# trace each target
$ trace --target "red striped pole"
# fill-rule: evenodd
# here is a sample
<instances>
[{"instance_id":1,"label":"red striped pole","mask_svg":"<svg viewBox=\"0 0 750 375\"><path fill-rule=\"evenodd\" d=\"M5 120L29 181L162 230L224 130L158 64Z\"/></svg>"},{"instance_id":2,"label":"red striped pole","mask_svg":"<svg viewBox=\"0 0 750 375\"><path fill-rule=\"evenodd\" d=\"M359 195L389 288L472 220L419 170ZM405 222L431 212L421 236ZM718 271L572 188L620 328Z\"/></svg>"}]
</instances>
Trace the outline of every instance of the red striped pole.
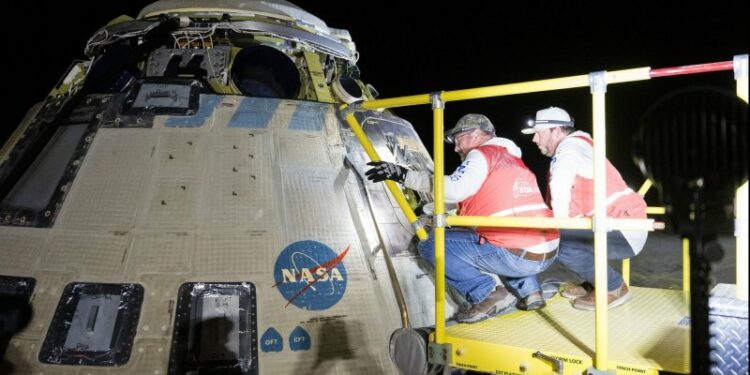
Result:
<instances>
[{"instance_id":1,"label":"red striped pole","mask_svg":"<svg viewBox=\"0 0 750 375\"><path fill-rule=\"evenodd\" d=\"M649 74L651 78L692 74L721 71L729 70L733 70L733 61L723 61L725 62L720 62L700 64L666 68L652 69Z\"/></svg>"}]
</instances>

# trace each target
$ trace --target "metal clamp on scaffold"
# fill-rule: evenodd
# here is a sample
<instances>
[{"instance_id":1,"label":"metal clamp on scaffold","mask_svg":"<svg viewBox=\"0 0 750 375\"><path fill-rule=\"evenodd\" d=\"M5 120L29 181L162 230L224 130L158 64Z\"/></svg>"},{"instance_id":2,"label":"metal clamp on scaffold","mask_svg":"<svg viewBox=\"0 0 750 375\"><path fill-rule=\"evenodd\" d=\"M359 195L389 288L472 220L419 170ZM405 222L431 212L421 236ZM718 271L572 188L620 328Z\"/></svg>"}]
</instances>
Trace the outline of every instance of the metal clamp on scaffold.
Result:
<instances>
[{"instance_id":1,"label":"metal clamp on scaffold","mask_svg":"<svg viewBox=\"0 0 750 375\"><path fill-rule=\"evenodd\" d=\"M432 105L432 109L444 109L445 107L445 103L442 99L442 91L438 91L440 92L432 92L430 95Z\"/></svg>"},{"instance_id":2,"label":"metal clamp on scaffold","mask_svg":"<svg viewBox=\"0 0 750 375\"><path fill-rule=\"evenodd\" d=\"M742 99L747 103L748 101L748 53L743 55L736 55L733 59L733 63L734 77L737 85L736 89L736 93L738 97Z\"/></svg>"},{"instance_id":3,"label":"metal clamp on scaffold","mask_svg":"<svg viewBox=\"0 0 750 375\"><path fill-rule=\"evenodd\" d=\"M339 111L344 117L352 113L361 112L366 110L362 107L362 102L354 102L356 103L347 104L343 104L343 105L339 107Z\"/></svg>"},{"instance_id":4,"label":"metal clamp on scaffold","mask_svg":"<svg viewBox=\"0 0 750 375\"><path fill-rule=\"evenodd\" d=\"M734 56L733 60L733 64L734 76L735 80L742 78L748 77L748 53L743 55L738 55Z\"/></svg>"},{"instance_id":5,"label":"metal clamp on scaffold","mask_svg":"<svg viewBox=\"0 0 750 375\"><path fill-rule=\"evenodd\" d=\"M420 221L421 220L416 220L411 223L411 226L415 232L415 233L420 231L424 229L424 227Z\"/></svg>"},{"instance_id":6,"label":"metal clamp on scaffold","mask_svg":"<svg viewBox=\"0 0 750 375\"><path fill-rule=\"evenodd\" d=\"M589 91L593 94L594 93L606 93L607 85L605 77L606 75L606 71L599 71L595 72L589 73L589 83L591 90Z\"/></svg>"},{"instance_id":7,"label":"metal clamp on scaffold","mask_svg":"<svg viewBox=\"0 0 750 375\"><path fill-rule=\"evenodd\" d=\"M602 217L600 217L595 215L591 217L592 223L592 231L595 232L608 232L609 230L609 225L608 220L609 220L606 216Z\"/></svg>"},{"instance_id":8,"label":"metal clamp on scaffold","mask_svg":"<svg viewBox=\"0 0 750 375\"><path fill-rule=\"evenodd\" d=\"M446 214L442 214L440 215L433 215L433 219L434 225L437 228L445 228L447 225L447 216Z\"/></svg>"}]
</instances>

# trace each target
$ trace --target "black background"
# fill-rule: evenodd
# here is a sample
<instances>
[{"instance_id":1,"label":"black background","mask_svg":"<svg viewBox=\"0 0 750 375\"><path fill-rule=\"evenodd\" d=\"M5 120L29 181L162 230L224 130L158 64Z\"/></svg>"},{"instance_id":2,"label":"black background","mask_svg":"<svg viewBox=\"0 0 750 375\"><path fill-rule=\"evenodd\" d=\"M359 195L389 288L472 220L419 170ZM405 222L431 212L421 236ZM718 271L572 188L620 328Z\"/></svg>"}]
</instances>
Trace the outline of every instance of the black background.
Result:
<instances>
[{"instance_id":1,"label":"black background","mask_svg":"<svg viewBox=\"0 0 750 375\"><path fill-rule=\"evenodd\" d=\"M748 2L719 0L692 5L678 1L626 2L541 1L506 2L502 1L466 1L457 3L308 1L295 2L298 6L319 17L330 27L348 30L357 46L362 80L373 85L383 98L518 82L641 67L659 68L731 60L735 55L748 53ZM5 29L3 119L0 125L0 141L4 141L21 120L30 106L43 99L75 59L82 59L86 39L116 16L126 14L134 17L150 1L62 2L51 4L27 1L11 5L5 12L6 25L13 23L21 26ZM644 179L632 161L630 142L642 115L651 103L672 90L692 85L711 85L734 91L733 72L721 72L700 75L664 78L609 86L607 95L608 155L632 187L637 188ZM525 162L540 176L544 176L548 162L520 130L537 109L552 105L564 107L575 117L579 128L591 131L591 96L587 88L545 93L448 103L446 109L446 127L450 127L463 113L474 112L486 114L494 123L500 135L514 140L523 149ZM432 147L430 107L424 106L394 109L396 113L412 123L430 151ZM449 147L446 156L448 173L456 167L458 161Z\"/></svg>"}]
</instances>

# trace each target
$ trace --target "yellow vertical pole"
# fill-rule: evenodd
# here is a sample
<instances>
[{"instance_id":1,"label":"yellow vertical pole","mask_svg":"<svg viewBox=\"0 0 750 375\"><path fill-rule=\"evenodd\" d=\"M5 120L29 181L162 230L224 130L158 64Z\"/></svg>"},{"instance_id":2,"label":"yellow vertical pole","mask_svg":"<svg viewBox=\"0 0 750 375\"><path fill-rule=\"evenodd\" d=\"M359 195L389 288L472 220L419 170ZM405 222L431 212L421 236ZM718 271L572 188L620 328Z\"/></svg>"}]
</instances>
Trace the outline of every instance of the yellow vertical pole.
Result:
<instances>
[{"instance_id":1,"label":"yellow vertical pole","mask_svg":"<svg viewBox=\"0 0 750 375\"><path fill-rule=\"evenodd\" d=\"M688 238L683 238L682 241L682 290L686 292L690 292L690 242Z\"/></svg>"},{"instance_id":2,"label":"yellow vertical pole","mask_svg":"<svg viewBox=\"0 0 750 375\"><path fill-rule=\"evenodd\" d=\"M736 83L736 95L747 103L748 103L748 55L746 54L744 55L740 55L734 56L733 60L734 72Z\"/></svg>"},{"instance_id":3,"label":"yellow vertical pole","mask_svg":"<svg viewBox=\"0 0 750 375\"><path fill-rule=\"evenodd\" d=\"M747 181L737 190L735 206L735 213L736 259L737 299L748 301L748 206L748 183ZM738 55L733 57L734 74L737 86L736 91L737 95L748 104L748 54Z\"/></svg>"},{"instance_id":4,"label":"yellow vertical pole","mask_svg":"<svg viewBox=\"0 0 750 375\"><path fill-rule=\"evenodd\" d=\"M445 213L444 190L444 149L443 144L444 102L442 101L441 93L432 93L433 125L434 183L434 214L436 218L434 230L435 242L434 250L435 254L436 285L435 292L435 309L436 343L440 344L445 342L445 237Z\"/></svg>"},{"instance_id":5,"label":"yellow vertical pole","mask_svg":"<svg viewBox=\"0 0 750 375\"><path fill-rule=\"evenodd\" d=\"M608 310L607 265L607 241L606 190L606 118L605 100L606 88L605 72L594 72L589 75L593 105L593 123L594 155L593 159L594 167L594 214L592 223L594 234L595 271L595 367L600 370L608 370L608 334L607 330Z\"/></svg>"},{"instance_id":6,"label":"yellow vertical pole","mask_svg":"<svg viewBox=\"0 0 750 375\"><path fill-rule=\"evenodd\" d=\"M736 259L736 287L737 299L748 301L748 180L741 187L737 189L735 204L735 213Z\"/></svg>"},{"instance_id":7,"label":"yellow vertical pole","mask_svg":"<svg viewBox=\"0 0 750 375\"><path fill-rule=\"evenodd\" d=\"M345 119L362 146L365 152L371 160L379 162L380 158L356 119L353 112L346 113ZM405 197L395 182L387 180L385 182L387 187L403 212L409 223L413 225L418 219ZM427 238L427 234L424 228L420 226L421 227L416 228L416 234L421 241Z\"/></svg>"},{"instance_id":8,"label":"yellow vertical pole","mask_svg":"<svg viewBox=\"0 0 750 375\"><path fill-rule=\"evenodd\" d=\"M682 238L682 283L683 297L686 302L686 314L690 314L691 309L690 278L691 280L690 269L690 242L688 238ZM689 364L688 368L692 368L691 357L692 357L691 350L685 350L683 359L684 363ZM685 348L691 348L691 339L690 335L686 335L685 340L683 344Z\"/></svg>"}]
</instances>

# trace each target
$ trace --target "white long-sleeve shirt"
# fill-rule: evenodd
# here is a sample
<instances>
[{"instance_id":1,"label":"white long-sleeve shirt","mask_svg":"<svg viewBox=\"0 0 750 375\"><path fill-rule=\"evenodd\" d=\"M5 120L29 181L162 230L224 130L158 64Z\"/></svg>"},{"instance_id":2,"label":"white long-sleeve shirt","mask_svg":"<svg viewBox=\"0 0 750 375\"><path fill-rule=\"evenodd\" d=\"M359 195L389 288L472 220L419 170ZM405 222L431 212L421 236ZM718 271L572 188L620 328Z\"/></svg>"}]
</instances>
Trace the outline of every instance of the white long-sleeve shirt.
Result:
<instances>
[{"instance_id":1,"label":"white long-sleeve shirt","mask_svg":"<svg viewBox=\"0 0 750 375\"><path fill-rule=\"evenodd\" d=\"M593 212L593 192L592 188L593 170L593 147L586 139L591 140L590 134L582 131L576 131L567 136L558 146L553 157L550 165L549 186L551 198L551 206L554 216L560 218L590 216ZM608 161L607 168L607 200L608 214L612 211L615 217L640 217L645 218L645 201L628 187L614 167ZM634 254L638 254L642 249L649 233L645 231L630 231L622 230L621 232L633 250ZM582 196L583 191L590 191L591 196ZM575 184L578 193L574 197L573 190Z\"/></svg>"},{"instance_id":2,"label":"white long-sleeve shirt","mask_svg":"<svg viewBox=\"0 0 750 375\"><path fill-rule=\"evenodd\" d=\"M590 138L589 134L582 131L576 131L567 136L558 146L551 160L549 175L549 185L551 197L551 207L553 211L554 217L563 218L568 218L570 214L569 210L571 199L571 192L577 174L586 179L593 179L593 149L586 141L576 137L581 136Z\"/></svg>"}]
</instances>

